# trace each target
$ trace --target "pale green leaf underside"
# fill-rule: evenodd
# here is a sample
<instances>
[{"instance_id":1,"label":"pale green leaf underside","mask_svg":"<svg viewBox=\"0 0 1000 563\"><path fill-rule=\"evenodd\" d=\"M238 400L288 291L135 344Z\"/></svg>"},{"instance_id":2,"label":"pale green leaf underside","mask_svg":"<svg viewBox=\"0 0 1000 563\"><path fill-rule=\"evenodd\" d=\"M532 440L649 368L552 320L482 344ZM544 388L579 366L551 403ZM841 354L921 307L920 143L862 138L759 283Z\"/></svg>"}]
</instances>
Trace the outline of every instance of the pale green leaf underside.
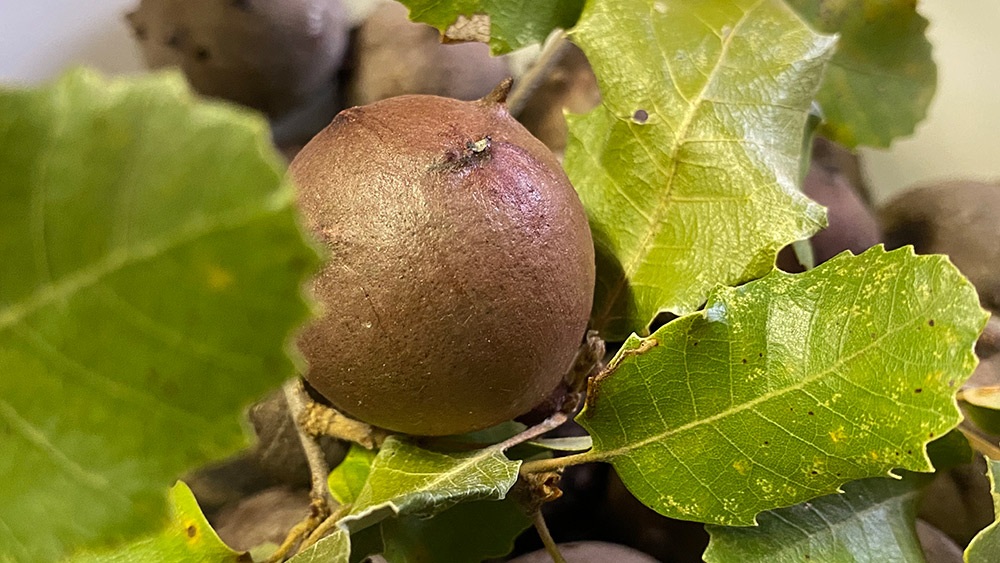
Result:
<instances>
[{"instance_id":1,"label":"pale green leaf underside","mask_svg":"<svg viewBox=\"0 0 1000 563\"><path fill-rule=\"evenodd\" d=\"M533 446L545 450L568 452L584 451L591 448L593 444L591 436L575 436L573 437L547 438L537 439L527 442L527 445Z\"/></svg>"},{"instance_id":2,"label":"pale green leaf underside","mask_svg":"<svg viewBox=\"0 0 1000 563\"><path fill-rule=\"evenodd\" d=\"M763 513L758 516L759 527L733 527L707 526L711 539L703 558L709 563L801 563L805 561L817 561L827 563L910 563L923 561L923 553L916 532L916 507L919 495L919 487L928 480L909 473L903 480L879 477L852 482L844 486L844 493L832 494L790 507Z\"/></svg>"},{"instance_id":3,"label":"pale green leaf underside","mask_svg":"<svg viewBox=\"0 0 1000 563\"><path fill-rule=\"evenodd\" d=\"M621 341L633 331L644 335L657 313L667 310L681 315L697 310L714 284L737 284L764 275L772 268L778 249L795 240L807 238L825 225L824 209L803 196L796 187L807 115L835 38L815 34L779 0L738 0L723 2L691 2L687 0L594 0L588 3L571 37L585 51L597 75L604 102L588 115L570 117L565 167L588 212L598 254L598 277L592 323L606 339Z\"/></svg>"},{"instance_id":4,"label":"pale green leaf underside","mask_svg":"<svg viewBox=\"0 0 1000 563\"><path fill-rule=\"evenodd\" d=\"M349 563L351 550L351 537L347 530L338 527L332 533L301 553L289 559L288 563Z\"/></svg>"},{"instance_id":5,"label":"pale green leaf underside","mask_svg":"<svg viewBox=\"0 0 1000 563\"><path fill-rule=\"evenodd\" d=\"M303 241L293 206L293 189L286 182L263 119L229 107L193 101L179 74L107 82L88 72L73 72L52 86L30 91L0 91L0 311L0 558L29 561L55 559L71 549L151 532L167 509L162 491L185 469L234 452L247 442L236 415L244 405L295 372L285 350L287 333L307 317L299 287L317 257Z\"/></svg>"},{"instance_id":6,"label":"pale green leaf underside","mask_svg":"<svg viewBox=\"0 0 1000 563\"><path fill-rule=\"evenodd\" d=\"M376 456L356 446L352 448L343 462L331 474L329 481L333 495L341 501L354 502L351 512L341 520L338 536L325 538L292 560L296 563L310 563L330 554L350 553L350 546L341 546L348 530L358 532L375 525L383 547L395 563L445 561L459 563L477 561L509 552L513 539L530 524L515 502L503 499L516 480L520 462L511 461L495 448L461 453L439 453L420 448L396 437L389 437Z\"/></svg>"},{"instance_id":7,"label":"pale green leaf underside","mask_svg":"<svg viewBox=\"0 0 1000 563\"><path fill-rule=\"evenodd\" d=\"M924 34L929 22L917 12L915 0L850 0L835 2L819 0L788 0L789 4L820 31L841 34L838 47L830 62L817 98L822 107L825 118L823 133L830 138L852 148L859 145L888 147L895 138L912 134L917 123L923 120L936 90L937 68L932 56L932 45Z\"/></svg>"},{"instance_id":8,"label":"pale green leaf underside","mask_svg":"<svg viewBox=\"0 0 1000 563\"><path fill-rule=\"evenodd\" d=\"M245 555L234 551L224 544L212 528L201 511L193 494L186 484L179 482L169 492L170 520L165 529L156 535L126 545L102 551L82 552L68 559L66 563L236 563L249 561Z\"/></svg>"},{"instance_id":9,"label":"pale green leaf underside","mask_svg":"<svg viewBox=\"0 0 1000 563\"><path fill-rule=\"evenodd\" d=\"M344 518L343 525L352 530L357 530L394 515L431 516L460 502L503 499L517 478L520 462L508 460L499 449L493 448L457 453L442 453L425 450L398 438L389 437L372 463L370 475L357 497L350 515Z\"/></svg>"},{"instance_id":10,"label":"pale green leaf underside","mask_svg":"<svg viewBox=\"0 0 1000 563\"><path fill-rule=\"evenodd\" d=\"M576 23L585 0L399 0L410 9L409 16L411 20L429 24L437 28L444 34L461 16L466 19L479 14L490 16L489 43L493 54L501 54L541 42L555 29L572 27Z\"/></svg>"},{"instance_id":11,"label":"pale green leaf underside","mask_svg":"<svg viewBox=\"0 0 1000 563\"><path fill-rule=\"evenodd\" d=\"M794 276L778 271L738 288L719 288L710 295L705 311L670 322L647 339L630 338L602 377L592 383L588 404L577 420L594 436L594 455L612 462L628 488L641 501L667 516L727 525L751 525L757 512L787 506L835 491L848 480L885 475L890 469L933 470L923 446L946 432L961 420L953 395L977 364L972 348L986 319L973 288L943 256L916 257L909 247L888 253L878 246L856 257L845 253L808 272Z\"/></svg>"},{"instance_id":12,"label":"pale green leaf underside","mask_svg":"<svg viewBox=\"0 0 1000 563\"><path fill-rule=\"evenodd\" d=\"M1000 553L1000 461L988 459L988 475L991 486L991 492L994 501L995 521L976 535L970 543L965 552L964 556L966 563L994 563Z\"/></svg>"}]
</instances>

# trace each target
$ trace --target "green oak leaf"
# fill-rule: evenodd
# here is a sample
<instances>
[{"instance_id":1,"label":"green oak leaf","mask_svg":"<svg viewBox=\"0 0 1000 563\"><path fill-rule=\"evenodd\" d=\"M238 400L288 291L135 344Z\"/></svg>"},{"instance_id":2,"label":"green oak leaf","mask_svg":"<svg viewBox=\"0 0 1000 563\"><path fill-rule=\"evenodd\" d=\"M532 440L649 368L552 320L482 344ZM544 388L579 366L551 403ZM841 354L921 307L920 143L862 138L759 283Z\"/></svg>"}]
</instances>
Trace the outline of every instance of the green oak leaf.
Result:
<instances>
[{"instance_id":1,"label":"green oak leaf","mask_svg":"<svg viewBox=\"0 0 1000 563\"><path fill-rule=\"evenodd\" d=\"M703 559L708 563L799 563L807 561L866 563L903 563L923 561L923 553L916 531L916 512L920 489L930 478L908 473L902 480L880 477L861 480L845 484L844 492L824 496L805 503L759 514L757 527L741 527L705 526L711 538Z\"/></svg>"},{"instance_id":2,"label":"green oak leaf","mask_svg":"<svg viewBox=\"0 0 1000 563\"><path fill-rule=\"evenodd\" d=\"M186 484L179 482L170 490L169 497L170 521L164 530L153 536L133 542L127 545L101 551L81 552L68 559L66 563L247 563L251 561L247 554L235 552L223 543L204 516L193 494Z\"/></svg>"},{"instance_id":3,"label":"green oak leaf","mask_svg":"<svg viewBox=\"0 0 1000 563\"><path fill-rule=\"evenodd\" d=\"M656 314L667 311L682 315L697 310L715 284L737 284L762 276L772 269L778 250L793 241L807 238L826 225L823 208L804 197L797 186L807 115L836 38L813 33L781 0L736 0L724 2L691 2L687 0L592 0L570 34L592 63L602 94L603 103L589 114L569 117L569 136L564 165L588 212L597 252L598 274L592 323L606 340L623 341L632 331L645 335Z\"/></svg>"},{"instance_id":4,"label":"green oak leaf","mask_svg":"<svg viewBox=\"0 0 1000 563\"><path fill-rule=\"evenodd\" d=\"M512 551L514 539L531 525L531 520L517 502L510 497L503 500L484 500L459 504L428 519L414 516L387 519L381 523L384 548L383 556L391 563L476 563L496 557L503 557Z\"/></svg>"},{"instance_id":5,"label":"green oak leaf","mask_svg":"<svg viewBox=\"0 0 1000 563\"><path fill-rule=\"evenodd\" d=\"M362 534L377 528L378 539L369 537L364 555L380 552L392 563L476 562L505 555L511 551L514 538L530 525L530 520L514 499L503 497L516 479L519 463L509 461L496 449L480 450L458 454L435 453L395 438L388 438L378 455L356 446L351 449L345 459L331 474L329 481L334 497L340 502L354 502L355 506L350 515L341 521L340 533L350 529ZM340 543L340 539L325 538L292 560L296 563L321 560L318 554L328 553L327 543Z\"/></svg>"},{"instance_id":6,"label":"green oak leaf","mask_svg":"<svg viewBox=\"0 0 1000 563\"><path fill-rule=\"evenodd\" d=\"M370 474L355 500L350 514L342 520L342 525L350 530L355 531L395 515L410 515L430 517L459 503L480 500L502 500L517 478L520 462L508 460L498 448L492 448L454 453L443 453L427 450L395 437L390 437L383 444L378 454L372 462Z\"/></svg>"},{"instance_id":7,"label":"green oak leaf","mask_svg":"<svg viewBox=\"0 0 1000 563\"><path fill-rule=\"evenodd\" d=\"M351 559L351 537L348 531L342 528L336 528L333 532L305 550L288 560L288 563L349 563Z\"/></svg>"},{"instance_id":8,"label":"green oak leaf","mask_svg":"<svg viewBox=\"0 0 1000 563\"><path fill-rule=\"evenodd\" d=\"M826 119L822 129L824 135L851 148L861 145L888 147L894 138L912 134L917 123L923 120L936 90L937 68L932 56L932 46L924 34L929 22L916 11L916 0L787 0L791 7L821 32L841 34L838 46L830 62L817 97Z\"/></svg>"},{"instance_id":9,"label":"green oak leaf","mask_svg":"<svg viewBox=\"0 0 1000 563\"><path fill-rule=\"evenodd\" d=\"M666 516L726 525L752 525L757 512L787 506L836 491L841 484L859 478L883 476L893 468L933 471L924 445L954 427L961 418L953 395L977 365L973 347L987 317L972 286L944 256L915 256L910 246L888 253L879 245L856 257L846 252L798 276L778 271L741 287L715 289L701 312L672 321L647 338L630 337L604 373L591 382L586 407L576 419L594 436L594 450L581 455L611 462L630 491L643 503Z\"/></svg>"},{"instance_id":10,"label":"green oak leaf","mask_svg":"<svg viewBox=\"0 0 1000 563\"><path fill-rule=\"evenodd\" d=\"M294 207L294 190L286 181L263 118L229 106L195 100L178 74L106 81L90 72L76 70L49 87L0 92L0 346L0 560L53 560L78 547L102 545L150 532L168 509L162 492L186 469L229 455L247 444L237 415L242 407L296 372L287 354L288 332L306 319L308 310L299 290L318 258L303 239Z\"/></svg>"},{"instance_id":11,"label":"green oak leaf","mask_svg":"<svg viewBox=\"0 0 1000 563\"><path fill-rule=\"evenodd\" d=\"M541 42L556 28L571 28L579 17L585 0L399 0L410 9L409 18L414 21L430 24L441 31L446 40L475 40L489 43L492 54L497 55Z\"/></svg>"},{"instance_id":12,"label":"green oak leaf","mask_svg":"<svg viewBox=\"0 0 1000 563\"><path fill-rule=\"evenodd\" d=\"M328 485L333 497L338 503L345 504L354 502L361 492L370 473L372 463L378 452L366 449L354 443L344 458L332 471L328 479Z\"/></svg>"},{"instance_id":13,"label":"green oak leaf","mask_svg":"<svg viewBox=\"0 0 1000 563\"><path fill-rule=\"evenodd\" d=\"M991 486L991 492L994 501L995 521L978 533L969 544L964 554L965 563L994 563L1000 553L1000 461L987 459L988 467L988 475Z\"/></svg>"}]
</instances>

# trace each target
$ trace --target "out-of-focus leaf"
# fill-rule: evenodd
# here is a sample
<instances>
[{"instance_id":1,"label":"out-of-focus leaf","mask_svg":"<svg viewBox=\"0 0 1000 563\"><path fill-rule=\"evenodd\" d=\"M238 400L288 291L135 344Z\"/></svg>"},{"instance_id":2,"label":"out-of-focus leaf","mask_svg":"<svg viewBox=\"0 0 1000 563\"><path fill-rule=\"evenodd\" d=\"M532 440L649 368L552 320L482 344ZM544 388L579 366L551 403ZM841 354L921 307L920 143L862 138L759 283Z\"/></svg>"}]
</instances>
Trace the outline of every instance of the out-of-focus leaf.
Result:
<instances>
[{"instance_id":1,"label":"out-of-focus leaf","mask_svg":"<svg viewBox=\"0 0 1000 563\"><path fill-rule=\"evenodd\" d=\"M579 17L585 0L399 0L411 10L409 16L411 20L429 24L439 29L446 41L479 41L489 43L492 54L500 54L541 42L556 28L571 28Z\"/></svg>"},{"instance_id":2,"label":"out-of-focus leaf","mask_svg":"<svg viewBox=\"0 0 1000 563\"><path fill-rule=\"evenodd\" d=\"M924 119L936 89L937 68L932 57L932 46L924 34L929 22L916 11L916 0L787 0L790 5L820 32L841 34L838 46L831 60L817 96L826 120L822 128L824 135L851 148L861 145L887 147L895 138L911 134L917 124Z\"/></svg>"},{"instance_id":3,"label":"out-of-focus leaf","mask_svg":"<svg viewBox=\"0 0 1000 563\"><path fill-rule=\"evenodd\" d=\"M841 484L855 479L884 475L894 467L923 472L934 470L923 446L953 428L961 418L953 395L977 364L972 349L987 317L972 286L944 256L915 256L909 247L887 253L880 245L856 257L845 252L811 271L793 276L779 271L738 288L721 288L711 293L705 311L672 321L647 339L630 338L604 373L592 382L585 410L576 419L594 436L593 458L611 460L626 486L639 500L667 516L727 525L751 525L757 512L787 506L836 491Z\"/></svg>"},{"instance_id":4,"label":"out-of-focus leaf","mask_svg":"<svg viewBox=\"0 0 1000 563\"><path fill-rule=\"evenodd\" d=\"M995 521L976 535L969 544L964 555L966 563L995 563L1000 552L1000 460L988 460L988 475L991 486L991 491L994 501Z\"/></svg>"},{"instance_id":5,"label":"out-of-focus leaf","mask_svg":"<svg viewBox=\"0 0 1000 563\"><path fill-rule=\"evenodd\" d=\"M357 530L395 515L410 515L429 517L462 502L503 499L517 478L520 462L507 459L500 450L493 448L455 453L442 453L425 450L398 438L389 437L372 463L370 473L362 489L356 498L352 511L342 522L349 530Z\"/></svg>"},{"instance_id":6,"label":"out-of-focus leaf","mask_svg":"<svg viewBox=\"0 0 1000 563\"><path fill-rule=\"evenodd\" d=\"M232 107L195 101L178 74L109 81L79 70L47 88L0 91L0 331L0 552L0 559L23 561L53 560L78 547L101 545L151 532L167 511L163 492L185 469L231 454L247 443L237 415L242 407L295 372L286 352L288 332L308 316L300 290L304 278L317 260L314 251L304 243L293 205L294 189L285 181L264 120Z\"/></svg>"},{"instance_id":7,"label":"out-of-focus leaf","mask_svg":"<svg viewBox=\"0 0 1000 563\"><path fill-rule=\"evenodd\" d=\"M248 554L235 552L223 543L203 515L191 490L183 483L178 482L169 492L170 521L166 529L156 535L124 546L98 551L80 553L69 559L66 563L250 563Z\"/></svg>"},{"instance_id":8,"label":"out-of-focus leaf","mask_svg":"<svg viewBox=\"0 0 1000 563\"><path fill-rule=\"evenodd\" d=\"M350 449L341 463L333 469L328 479L328 485L335 500L342 504L353 503L360 493L370 473L371 465L377 453L355 444Z\"/></svg>"},{"instance_id":9,"label":"out-of-focus leaf","mask_svg":"<svg viewBox=\"0 0 1000 563\"><path fill-rule=\"evenodd\" d=\"M971 463L974 459L975 453L969 441L960 429L956 428L941 437L930 442L927 446L927 452L936 472L941 472L962 465Z\"/></svg>"},{"instance_id":10,"label":"out-of-focus leaf","mask_svg":"<svg viewBox=\"0 0 1000 563\"><path fill-rule=\"evenodd\" d=\"M961 392L959 397L963 402L967 413L975 424L990 434L1000 434L1000 386L988 386L966 389Z\"/></svg>"},{"instance_id":11,"label":"out-of-focus leaf","mask_svg":"<svg viewBox=\"0 0 1000 563\"><path fill-rule=\"evenodd\" d=\"M391 563L478 563L491 558L504 556L512 550L514 539L532 523L516 500L509 498L501 501L485 500L459 504L429 519L412 516L386 519L382 523L382 536L385 546L384 557Z\"/></svg>"},{"instance_id":12,"label":"out-of-focus leaf","mask_svg":"<svg viewBox=\"0 0 1000 563\"><path fill-rule=\"evenodd\" d=\"M351 545L350 563L371 563L366 560L375 555L381 554L384 550L384 543L382 539L381 529L381 525L375 525L353 533L350 535Z\"/></svg>"},{"instance_id":13,"label":"out-of-focus leaf","mask_svg":"<svg viewBox=\"0 0 1000 563\"><path fill-rule=\"evenodd\" d=\"M826 225L823 208L807 199L797 187L804 130L813 98L835 38L814 33L779 0L736 0L724 2L692 2L688 0L594 0L588 3L571 37L583 49L596 72L603 103L589 114L569 117L569 136L564 165L588 212L597 252L598 274L592 324L606 340L622 341L633 331L643 335L659 312L685 314L697 310L715 284L737 284L762 276L773 268L777 251L790 242L806 238Z\"/></svg>"},{"instance_id":14,"label":"out-of-focus leaf","mask_svg":"<svg viewBox=\"0 0 1000 563\"><path fill-rule=\"evenodd\" d=\"M916 509L920 487L929 481L928 477L909 474L901 480L879 477L852 482L844 485L844 492L824 496L805 503L759 514L757 527L738 527L706 526L711 538L704 560L709 563L800 563L805 561L867 563L909 563L923 561L923 553L916 532Z\"/></svg>"}]
</instances>

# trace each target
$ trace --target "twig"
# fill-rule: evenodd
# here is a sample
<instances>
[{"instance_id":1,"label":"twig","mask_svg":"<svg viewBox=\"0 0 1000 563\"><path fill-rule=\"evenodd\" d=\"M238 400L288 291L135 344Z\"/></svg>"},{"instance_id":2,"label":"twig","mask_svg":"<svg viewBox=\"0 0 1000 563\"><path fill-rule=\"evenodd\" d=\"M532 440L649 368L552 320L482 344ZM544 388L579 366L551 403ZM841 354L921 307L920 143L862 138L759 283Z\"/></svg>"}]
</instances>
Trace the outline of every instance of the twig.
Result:
<instances>
[{"instance_id":1,"label":"twig","mask_svg":"<svg viewBox=\"0 0 1000 563\"><path fill-rule=\"evenodd\" d=\"M331 406L321 404L309 399L307 395L303 395L304 399L308 401L305 405L303 414L298 418L299 425L306 434L312 436L327 436L350 442L356 443L367 449L374 449L379 447L388 435L387 431L358 420L348 417Z\"/></svg>"},{"instance_id":2,"label":"twig","mask_svg":"<svg viewBox=\"0 0 1000 563\"><path fill-rule=\"evenodd\" d=\"M321 539L331 530L335 527L343 516L347 515L352 507L351 503L341 505L311 532L309 536L304 539L298 551L300 553Z\"/></svg>"},{"instance_id":3,"label":"twig","mask_svg":"<svg viewBox=\"0 0 1000 563\"><path fill-rule=\"evenodd\" d=\"M534 93L552 68L563 56L571 46L565 31L562 31L550 41L532 67L522 76L515 83L512 90L507 98L507 106L509 113L516 118L524 108L528 100Z\"/></svg>"},{"instance_id":4,"label":"twig","mask_svg":"<svg viewBox=\"0 0 1000 563\"><path fill-rule=\"evenodd\" d=\"M300 522L291 529L283 542L273 554L267 559L267 563L278 563L285 560L286 556L290 553L293 547L314 528L317 524L312 513L308 518Z\"/></svg>"},{"instance_id":5,"label":"twig","mask_svg":"<svg viewBox=\"0 0 1000 563\"><path fill-rule=\"evenodd\" d=\"M307 396L304 387L299 379L293 379L283 386L285 397L301 444L305 452L311 475L311 496L314 501L324 503L328 510L335 504L329 489L327 482L330 472L324 453L318 442L304 431L300 422L303 414L306 410Z\"/></svg>"},{"instance_id":6,"label":"twig","mask_svg":"<svg viewBox=\"0 0 1000 563\"><path fill-rule=\"evenodd\" d=\"M536 510L533 514L532 518L533 524L542 542L554 563L567 563L560 552L548 529L541 510Z\"/></svg>"},{"instance_id":7,"label":"twig","mask_svg":"<svg viewBox=\"0 0 1000 563\"><path fill-rule=\"evenodd\" d=\"M559 411L550 416L538 424L494 446L494 448L504 451L512 447L542 435L560 426L569 420L570 413Z\"/></svg>"}]
</instances>

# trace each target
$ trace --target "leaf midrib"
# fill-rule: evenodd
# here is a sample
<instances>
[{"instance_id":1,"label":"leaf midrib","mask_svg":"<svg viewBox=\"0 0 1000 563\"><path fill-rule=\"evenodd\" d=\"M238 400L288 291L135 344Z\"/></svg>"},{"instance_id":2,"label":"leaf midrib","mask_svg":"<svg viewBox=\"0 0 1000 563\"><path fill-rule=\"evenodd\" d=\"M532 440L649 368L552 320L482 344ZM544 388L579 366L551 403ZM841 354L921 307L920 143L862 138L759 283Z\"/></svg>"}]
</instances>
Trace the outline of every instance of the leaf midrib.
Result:
<instances>
[{"instance_id":1,"label":"leaf midrib","mask_svg":"<svg viewBox=\"0 0 1000 563\"><path fill-rule=\"evenodd\" d=\"M489 455L479 456L474 456L442 473L436 473L437 477L420 486L420 489L406 492L402 495L394 495L394 497L380 503L374 504L370 503L360 504L351 511L351 515L357 515L362 509L366 510L381 505L390 505L394 512L399 513L399 506L396 501L421 492L426 492L456 474L460 474L469 467L475 467L477 463L494 457L499 453L497 460L505 466L509 463L514 465L513 472L516 477L520 462L509 460L501 453L491 449L483 450ZM382 467L381 470L387 470L400 472L404 471L390 467ZM366 490L371 491L370 487L366 485ZM373 467L372 471L377 469Z\"/></svg>"},{"instance_id":2,"label":"leaf midrib","mask_svg":"<svg viewBox=\"0 0 1000 563\"><path fill-rule=\"evenodd\" d=\"M608 459L632 452L652 443L658 442L675 435L705 424L709 424L727 417L752 408L763 402L779 397L793 391L799 390L833 373L849 361L867 352L878 344L914 323L923 321L924 311L907 322L899 324L895 329L889 330L853 353L840 358L827 369L819 371L815 375L804 378L800 382L777 391L765 394L735 407L730 408L711 416L689 422L681 426L670 429L632 444L610 450L593 450L596 455L602 459Z\"/></svg>"},{"instance_id":3,"label":"leaf midrib","mask_svg":"<svg viewBox=\"0 0 1000 563\"><path fill-rule=\"evenodd\" d=\"M763 4L764 0L758 0L754 5L747 9L723 41L718 57L701 90L688 104L688 110L685 114L669 152L670 166L661 201L652 214L648 226L640 244L606 295L603 312L594 316L594 324L599 328L605 326L619 297L627 282L635 273L644 257L648 255L652 240L658 232L657 226L662 220L672 201L671 194L679 166L678 156L680 149L687 140L687 133L701 104L705 99L705 94L713 83L724 60L728 55L728 50L734 38L744 23L748 20L751 13L755 11ZM618 115L616 119L623 120Z\"/></svg>"},{"instance_id":4,"label":"leaf midrib","mask_svg":"<svg viewBox=\"0 0 1000 563\"><path fill-rule=\"evenodd\" d=\"M37 288L31 295L0 310L0 334L52 303L66 300L129 266L157 258L175 249L216 233L243 227L265 217L271 211L256 201L254 206L235 210L208 217L202 217L189 222L188 226L163 237L155 238L138 245L109 251L99 260L72 273L53 283L47 283Z\"/></svg>"}]
</instances>

